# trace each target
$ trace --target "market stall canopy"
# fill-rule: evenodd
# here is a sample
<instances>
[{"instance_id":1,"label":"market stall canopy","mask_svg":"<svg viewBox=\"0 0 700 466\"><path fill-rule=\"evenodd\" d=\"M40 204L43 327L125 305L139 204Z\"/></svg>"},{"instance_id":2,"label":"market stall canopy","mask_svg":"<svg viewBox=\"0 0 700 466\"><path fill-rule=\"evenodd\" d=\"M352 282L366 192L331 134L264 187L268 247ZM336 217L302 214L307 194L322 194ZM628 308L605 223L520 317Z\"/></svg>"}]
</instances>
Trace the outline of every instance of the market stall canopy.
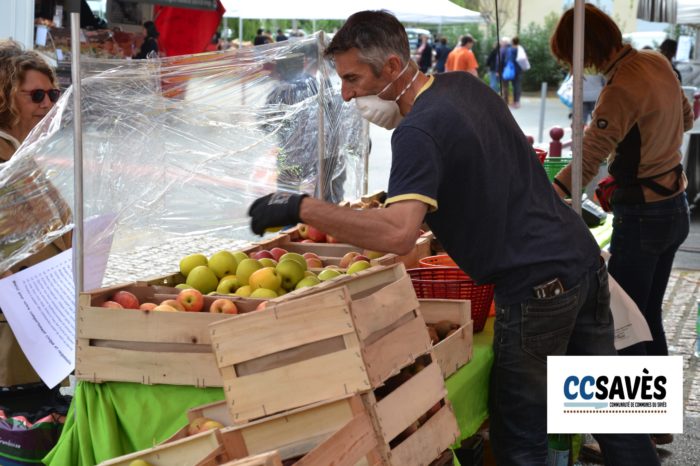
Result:
<instances>
[{"instance_id":1,"label":"market stall canopy","mask_svg":"<svg viewBox=\"0 0 700 466\"><path fill-rule=\"evenodd\" d=\"M639 0L637 18L654 22L663 22L675 24L700 24L700 2L697 0Z\"/></svg>"},{"instance_id":2,"label":"market stall canopy","mask_svg":"<svg viewBox=\"0 0 700 466\"><path fill-rule=\"evenodd\" d=\"M352 2L325 2L321 8L316 0L298 0L291 2L287 0L270 0L265 2L245 0L221 0L226 10L225 17L233 17L249 19L308 19L312 20L331 19L345 19L357 11L369 9L385 9L395 14L401 21L408 22L439 24L450 24L482 21L481 15L477 12L463 8L447 0L433 0L428 8L423 0L360 0Z\"/></svg>"}]
</instances>

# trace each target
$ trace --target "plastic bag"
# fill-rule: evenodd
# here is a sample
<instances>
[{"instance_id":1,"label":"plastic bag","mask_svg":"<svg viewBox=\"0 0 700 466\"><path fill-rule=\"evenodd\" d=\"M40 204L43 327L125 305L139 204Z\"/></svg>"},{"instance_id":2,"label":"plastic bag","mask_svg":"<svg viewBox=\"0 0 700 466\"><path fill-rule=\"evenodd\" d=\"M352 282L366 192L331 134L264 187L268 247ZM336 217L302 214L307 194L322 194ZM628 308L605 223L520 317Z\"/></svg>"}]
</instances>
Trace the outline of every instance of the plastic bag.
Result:
<instances>
[{"instance_id":1,"label":"plastic bag","mask_svg":"<svg viewBox=\"0 0 700 466\"><path fill-rule=\"evenodd\" d=\"M514 63L512 61L508 61L505 66L503 72L503 80L508 81L514 80L515 79L516 71Z\"/></svg>"},{"instance_id":2,"label":"plastic bag","mask_svg":"<svg viewBox=\"0 0 700 466\"><path fill-rule=\"evenodd\" d=\"M573 77L570 73L562 83L557 91L557 94L563 104L570 108L574 107L573 106Z\"/></svg>"},{"instance_id":3,"label":"plastic bag","mask_svg":"<svg viewBox=\"0 0 700 466\"><path fill-rule=\"evenodd\" d=\"M517 49L516 62L520 67L522 71L528 71L531 67L530 63L527 56L525 49L519 45Z\"/></svg>"}]
</instances>

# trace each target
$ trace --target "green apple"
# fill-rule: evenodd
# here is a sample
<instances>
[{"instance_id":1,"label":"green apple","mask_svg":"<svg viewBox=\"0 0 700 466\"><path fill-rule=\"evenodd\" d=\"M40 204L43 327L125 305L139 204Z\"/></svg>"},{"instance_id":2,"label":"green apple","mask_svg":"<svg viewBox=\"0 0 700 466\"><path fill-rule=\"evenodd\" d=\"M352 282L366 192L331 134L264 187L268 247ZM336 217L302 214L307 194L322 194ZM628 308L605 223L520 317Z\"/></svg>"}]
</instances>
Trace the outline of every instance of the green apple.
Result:
<instances>
[{"instance_id":1,"label":"green apple","mask_svg":"<svg viewBox=\"0 0 700 466\"><path fill-rule=\"evenodd\" d=\"M251 294L253 290L252 289L249 285L243 285L236 290L235 295L242 297L249 297Z\"/></svg>"},{"instance_id":2,"label":"green apple","mask_svg":"<svg viewBox=\"0 0 700 466\"><path fill-rule=\"evenodd\" d=\"M238 264L240 264L241 261L245 259L248 259L249 257L245 252L241 251L236 251L232 252L232 254L236 259Z\"/></svg>"},{"instance_id":3,"label":"green apple","mask_svg":"<svg viewBox=\"0 0 700 466\"><path fill-rule=\"evenodd\" d=\"M317 275L313 271L307 270L304 272L304 276L307 277L307 276L316 277Z\"/></svg>"},{"instance_id":4,"label":"green apple","mask_svg":"<svg viewBox=\"0 0 700 466\"><path fill-rule=\"evenodd\" d=\"M347 272L348 275L351 275L360 271L371 267L371 265L368 261L360 260L353 263L348 267Z\"/></svg>"},{"instance_id":5,"label":"green apple","mask_svg":"<svg viewBox=\"0 0 700 466\"><path fill-rule=\"evenodd\" d=\"M180 273L186 278L194 268L198 266L206 266L208 263L206 256L202 254L191 254L181 259L179 265Z\"/></svg>"},{"instance_id":6,"label":"green apple","mask_svg":"<svg viewBox=\"0 0 700 466\"><path fill-rule=\"evenodd\" d=\"M275 259L266 258L262 258L257 260L265 267L274 267L277 265L277 261L273 260Z\"/></svg>"},{"instance_id":7,"label":"green apple","mask_svg":"<svg viewBox=\"0 0 700 466\"><path fill-rule=\"evenodd\" d=\"M305 274L304 273L305 271L299 261L288 259L283 259L276 267L277 272L282 278L282 287L288 290L292 290L299 281L304 278Z\"/></svg>"},{"instance_id":8,"label":"green apple","mask_svg":"<svg viewBox=\"0 0 700 466\"><path fill-rule=\"evenodd\" d=\"M321 281L318 277L314 277L308 276L301 280L296 284L295 289L299 289L316 285L322 282Z\"/></svg>"},{"instance_id":9,"label":"green apple","mask_svg":"<svg viewBox=\"0 0 700 466\"><path fill-rule=\"evenodd\" d=\"M326 268L321 271L320 271L318 275L318 279L321 281L326 281L341 275L341 274L342 273L335 269L330 268Z\"/></svg>"},{"instance_id":10,"label":"green apple","mask_svg":"<svg viewBox=\"0 0 700 466\"><path fill-rule=\"evenodd\" d=\"M282 278L274 267L265 267L264 268L257 270L250 275L249 280L249 284L253 290L263 288L271 290L275 290L281 286Z\"/></svg>"},{"instance_id":11,"label":"green apple","mask_svg":"<svg viewBox=\"0 0 700 466\"><path fill-rule=\"evenodd\" d=\"M219 279L227 275L236 273L238 262L232 253L228 251L220 251L209 257L208 265Z\"/></svg>"},{"instance_id":12,"label":"green apple","mask_svg":"<svg viewBox=\"0 0 700 466\"><path fill-rule=\"evenodd\" d=\"M186 284L196 289L205 294L216 290L219 282L217 277L213 271L208 266L200 265L191 270L188 274Z\"/></svg>"},{"instance_id":13,"label":"green apple","mask_svg":"<svg viewBox=\"0 0 700 466\"><path fill-rule=\"evenodd\" d=\"M297 261L301 266L302 266L303 270L307 270L307 264L306 260L301 254L290 252L288 252L280 257L280 263L285 260L289 259Z\"/></svg>"},{"instance_id":14,"label":"green apple","mask_svg":"<svg viewBox=\"0 0 700 466\"><path fill-rule=\"evenodd\" d=\"M216 292L220 294L229 294L234 292L239 286L237 278L225 278L220 281L217 287Z\"/></svg>"},{"instance_id":15,"label":"green apple","mask_svg":"<svg viewBox=\"0 0 700 466\"><path fill-rule=\"evenodd\" d=\"M272 299L277 297L277 293L273 290L265 288L260 288L256 289L251 293L250 298L263 299Z\"/></svg>"},{"instance_id":16,"label":"green apple","mask_svg":"<svg viewBox=\"0 0 700 466\"><path fill-rule=\"evenodd\" d=\"M282 296L288 293L288 291L281 287L276 290L275 290L278 296Z\"/></svg>"},{"instance_id":17,"label":"green apple","mask_svg":"<svg viewBox=\"0 0 700 466\"><path fill-rule=\"evenodd\" d=\"M185 283L183 283L175 285L175 288L180 289L189 289L193 288L193 287Z\"/></svg>"},{"instance_id":18,"label":"green apple","mask_svg":"<svg viewBox=\"0 0 700 466\"><path fill-rule=\"evenodd\" d=\"M263 268L262 264L260 264L256 259L243 259L238 265L236 271L236 275L241 285L245 285L249 284L249 277L256 271Z\"/></svg>"}]
</instances>

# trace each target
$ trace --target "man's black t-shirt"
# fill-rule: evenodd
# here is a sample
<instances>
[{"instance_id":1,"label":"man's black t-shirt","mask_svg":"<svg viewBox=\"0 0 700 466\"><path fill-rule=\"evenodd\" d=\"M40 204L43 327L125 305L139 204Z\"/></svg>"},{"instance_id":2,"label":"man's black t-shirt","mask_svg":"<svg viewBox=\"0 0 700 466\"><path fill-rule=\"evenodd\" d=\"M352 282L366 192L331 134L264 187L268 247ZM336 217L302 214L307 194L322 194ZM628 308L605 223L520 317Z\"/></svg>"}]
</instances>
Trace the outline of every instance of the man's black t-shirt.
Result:
<instances>
[{"instance_id":1,"label":"man's black t-shirt","mask_svg":"<svg viewBox=\"0 0 700 466\"><path fill-rule=\"evenodd\" d=\"M387 204L408 199L418 199L431 206L426 221L448 253L460 267L478 282L496 284L496 300L501 304L512 304L533 296L532 287L554 278L560 278L567 288L574 285L583 274L598 263L599 248L583 221L553 190L542 166L502 99L482 82L468 73L454 72L435 76L418 96L411 110L394 132L392 138L392 159Z\"/></svg>"}]
</instances>

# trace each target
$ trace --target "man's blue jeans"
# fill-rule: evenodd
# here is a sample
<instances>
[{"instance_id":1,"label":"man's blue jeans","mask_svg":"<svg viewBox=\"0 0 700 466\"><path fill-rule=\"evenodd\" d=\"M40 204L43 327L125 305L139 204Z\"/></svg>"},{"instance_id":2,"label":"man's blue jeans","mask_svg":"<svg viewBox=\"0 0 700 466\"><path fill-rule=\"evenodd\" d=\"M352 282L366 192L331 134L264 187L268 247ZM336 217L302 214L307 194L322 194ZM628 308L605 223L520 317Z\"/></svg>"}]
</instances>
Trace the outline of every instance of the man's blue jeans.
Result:
<instances>
[{"instance_id":1,"label":"man's blue jeans","mask_svg":"<svg viewBox=\"0 0 700 466\"><path fill-rule=\"evenodd\" d=\"M669 355L663 326L662 303L676 252L689 233L689 209L685 192L673 198L653 203L629 205L613 205L614 219L609 261L610 273L637 305L648 323L654 341L640 343L621 350L619 354L632 355L651 355L660 356Z\"/></svg>"},{"instance_id":2,"label":"man's blue jeans","mask_svg":"<svg viewBox=\"0 0 700 466\"><path fill-rule=\"evenodd\" d=\"M613 322L609 305L610 301L607 270L604 265L586 273L577 284L558 296L540 299L533 297L515 305L501 306L497 301L494 343L495 358L491 376L489 401L490 421L490 434L496 461L499 466L521 465L526 466L545 465L547 456L546 412L547 406L546 362L547 355L615 355ZM659 465L659 459L649 436L638 434L608 434L595 436L601 447L607 465L636 466Z\"/></svg>"}]
</instances>

